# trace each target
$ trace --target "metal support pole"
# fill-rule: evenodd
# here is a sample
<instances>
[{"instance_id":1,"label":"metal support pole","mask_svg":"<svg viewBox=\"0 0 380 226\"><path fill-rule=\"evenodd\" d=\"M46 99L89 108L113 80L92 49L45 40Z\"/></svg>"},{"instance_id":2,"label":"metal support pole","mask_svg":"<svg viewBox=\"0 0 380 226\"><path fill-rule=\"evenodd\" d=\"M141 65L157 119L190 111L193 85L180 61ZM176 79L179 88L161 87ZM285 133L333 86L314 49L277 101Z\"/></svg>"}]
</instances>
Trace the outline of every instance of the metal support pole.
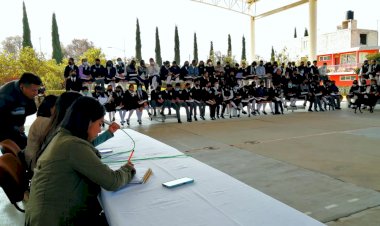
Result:
<instances>
[{"instance_id":1,"label":"metal support pole","mask_svg":"<svg viewBox=\"0 0 380 226\"><path fill-rule=\"evenodd\" d=\"M309 57L308 57L310 61L316 60L317 39L317 4L316 0L309 0Z\"/></svg>"},{"instance_id":2,"label":"metal support pole","mask_svg":"<svg viewBox=\"0 0 380 226\"><path fill-rule=\"evenodd\" d=\"M250 23L251 27L250 25L251 37L251 60L255 59L255 54L256 56L255 49L255 17L251 16L250 19Z\"/></svg>"}]
</instances>

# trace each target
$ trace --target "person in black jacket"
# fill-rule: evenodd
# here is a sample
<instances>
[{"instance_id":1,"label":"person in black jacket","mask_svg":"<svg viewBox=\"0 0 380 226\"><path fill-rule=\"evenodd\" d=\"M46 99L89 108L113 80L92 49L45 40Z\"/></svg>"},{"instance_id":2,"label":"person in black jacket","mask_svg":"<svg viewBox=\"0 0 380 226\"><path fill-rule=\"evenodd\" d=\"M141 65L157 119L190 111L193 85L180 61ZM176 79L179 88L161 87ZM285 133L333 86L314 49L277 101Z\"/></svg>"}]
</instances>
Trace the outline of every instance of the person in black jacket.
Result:
<instances>
[{"instance_id":1,"label":"person in black jacket","mask_svg":"<svg viewBox=\"0 0 380 226\"><path fill-rule=\"evenodd\" d=\"M74 69L70 71L70 75L66 81L66 91L73 91L80 92L82 88L82 81L79 77L75 69Z\"/></svg>"},{"instance_id":2,"label":"person in black jacket","mask_svg":"<svg viewBox=\"0 0 380 226\"><path fill-rule=\"evenodd\" d=\"M205 103L202 98L202 88L200 85L200 81L199 79L195 79L194 82L194 86L191 90L190 94L192 98L194 101L194 120L197 121L197 106L199 109L200 115L200 119L205 120L204 115L205 117Z\"/></svg>"},{"instance_id":3,"label":"person in black jacket","mask_svg":"<svg viewBox=\"0 0 380 226\"><path fill-rule=\"evenodd\" d=\"M149 111L149 108L148 95L146 91L142 89L142 85L140 83L137 87L136 95L138 106L137 110L136 108L137 119L138 117L138 122L141 126L142 122L142 117L143 111L145 108L150 118L151 114Z\"/></svg>"},{"instance_id":4,"label":"person in black jacket","mask_svg":"<svg viewBox=\"0 0 380 226\"><path fill-rule=\"evenodd\" d=\"M70 72L73 70L75 70L77 75L79 75L79 69L77 65L75 65L74 58L69 58L68 60L68 64L65 68L64 70L64 74L65 82L70 76Z\"/></svg>"},{"instance_id":5,"label":"person in black jacket","mask_svg":"<svg viewBox=\"0 0 380 226\"><path fill-rule=\"evenodd\" d=\"M115 88L115 83L116 77L115 79L116 73L116 69L113 65L113 62L110 60L109 59L106 63L105 72L106 76L105 77L105 84L111 84L113 88L114 86Z\"/></svg>"},{"instance_id":6,"label":"person in black jacket","mask_svg":"<svg viewBox=\"0 0 380 226\"><path fill-rule=\"evenodd\" d=\"M126 122L127 122L128 127L130 124L130 119L135 110L139 108L139 106L137 94L134 89L134 85L132 84L130 84L128 89L124 94L123 102L125 109L125 110L129 111L129 114Z\"/></svg>"},{"instance_id":7,"label":"person in black jacket","mask_svg":"<svg viewBox=\"0 0 380 226\"><path fill-rule=\"evenodd\" d=\"M19 80L11 81L0 87L0 118L1 122L0 131L0 141L7 139L11 139L22 149L24 149L27 143L27 138L24 130L24 124L27 116L34 114L37 110L34 99L38 94L38 90L42 84L41 80L38 76L31 73L24 73Z\"/></svg>"},{"instance_id":8,"label":"person in black jacket","mask_svg":"<svg viewBox=\"0 0 380 226\"><path fill-rule=\"evenodd\" d=\"M104 91L105 78L106 74L104 66L100 64L100 59L96 59L95 62L95 64L91 66L91 72L92 76L95 80L96 85L97 85L101 86Z\"/></svg>"}]
</instances>

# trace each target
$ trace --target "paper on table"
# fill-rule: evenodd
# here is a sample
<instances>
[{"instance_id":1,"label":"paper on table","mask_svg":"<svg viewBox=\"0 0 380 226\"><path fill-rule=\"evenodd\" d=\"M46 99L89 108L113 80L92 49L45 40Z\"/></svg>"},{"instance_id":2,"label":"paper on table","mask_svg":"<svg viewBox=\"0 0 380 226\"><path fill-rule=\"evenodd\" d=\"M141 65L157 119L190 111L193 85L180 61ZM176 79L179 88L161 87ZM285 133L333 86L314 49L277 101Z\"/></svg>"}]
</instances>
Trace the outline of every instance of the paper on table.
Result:
<instances>
[{"instance_id":1,"label":"paper on table","mask_svg":"<svg viewBox=\"0 0 380 226\"><path fill-rule=\"evenodd\" d=\"M132 179L129 183L132 184L141 184L146 183L148 179L149 179L152 174L152 170L150 168L138 167L136 169L136 173Z\"/></svg>"}]
</instances>

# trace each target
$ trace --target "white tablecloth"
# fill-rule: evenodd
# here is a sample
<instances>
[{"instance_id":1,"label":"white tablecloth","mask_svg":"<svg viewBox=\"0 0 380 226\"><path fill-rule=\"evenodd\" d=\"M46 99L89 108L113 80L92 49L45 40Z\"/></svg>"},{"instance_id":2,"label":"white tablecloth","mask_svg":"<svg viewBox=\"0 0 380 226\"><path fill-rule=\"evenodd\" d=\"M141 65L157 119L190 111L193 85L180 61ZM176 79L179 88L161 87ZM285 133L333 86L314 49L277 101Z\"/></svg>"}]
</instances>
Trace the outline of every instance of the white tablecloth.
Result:
<instances>
[{"instance_id":1,"label":"white tablecloth","mask_svg":"<svg viewBox=\"0 0 380 226\"><path fill-rule=\"evenodd\" d=\"M148 225L161 226L183 226L187 225L222 226L238 225L255 226L319 226L323 224L296 210L235 179L228 175L190 157L174 157L137 161L133 161L137 167L149 167L153 170L153 174L146 184L134 184L128 185L117 192L101 191L100 200L105 212L108 221L111 226L143 226ZM163 143L132 130L125 130L136 140L134 159L179 155L183 153ZM97 148L113 148L113 153L124 151L133 147L130 139L119 130L113 138ZM162 183L182 177L189 177L194 179L194 183L170 189L163 187ZM129 156L127 152L123 155L110 157L103 160L116 159L125 159Z\"/></svg>"}]
</instances>

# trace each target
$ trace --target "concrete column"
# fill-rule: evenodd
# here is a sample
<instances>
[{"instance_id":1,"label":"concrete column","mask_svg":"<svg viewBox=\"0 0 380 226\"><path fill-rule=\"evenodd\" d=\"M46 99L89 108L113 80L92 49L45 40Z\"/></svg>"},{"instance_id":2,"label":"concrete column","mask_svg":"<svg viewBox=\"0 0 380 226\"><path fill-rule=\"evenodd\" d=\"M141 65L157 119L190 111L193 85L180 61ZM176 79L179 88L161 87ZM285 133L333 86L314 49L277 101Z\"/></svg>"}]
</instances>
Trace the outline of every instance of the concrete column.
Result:
<instances>
[{"instance_id":1,"label":"concrete column","mask_svg":"<svg viewBox=\"0 0 380 226\"><path fill-rule=\"evenodd\" d=\"M317 39L317 0L309 0L309 60L311 61L316 60Z\"/></svg>"},{"instance_id":2,"label":"concrete column","mask_svg":"<svg viewBox=\"0 0 380 226\"><path fill-rule=\"evenodd\" d=\"M256 55L255 52L255 19L254 17L250 17L250 21L251 29L250 28L251 34L251 60L253 60L255 55Z\"/></svg>"}]
</instances>

